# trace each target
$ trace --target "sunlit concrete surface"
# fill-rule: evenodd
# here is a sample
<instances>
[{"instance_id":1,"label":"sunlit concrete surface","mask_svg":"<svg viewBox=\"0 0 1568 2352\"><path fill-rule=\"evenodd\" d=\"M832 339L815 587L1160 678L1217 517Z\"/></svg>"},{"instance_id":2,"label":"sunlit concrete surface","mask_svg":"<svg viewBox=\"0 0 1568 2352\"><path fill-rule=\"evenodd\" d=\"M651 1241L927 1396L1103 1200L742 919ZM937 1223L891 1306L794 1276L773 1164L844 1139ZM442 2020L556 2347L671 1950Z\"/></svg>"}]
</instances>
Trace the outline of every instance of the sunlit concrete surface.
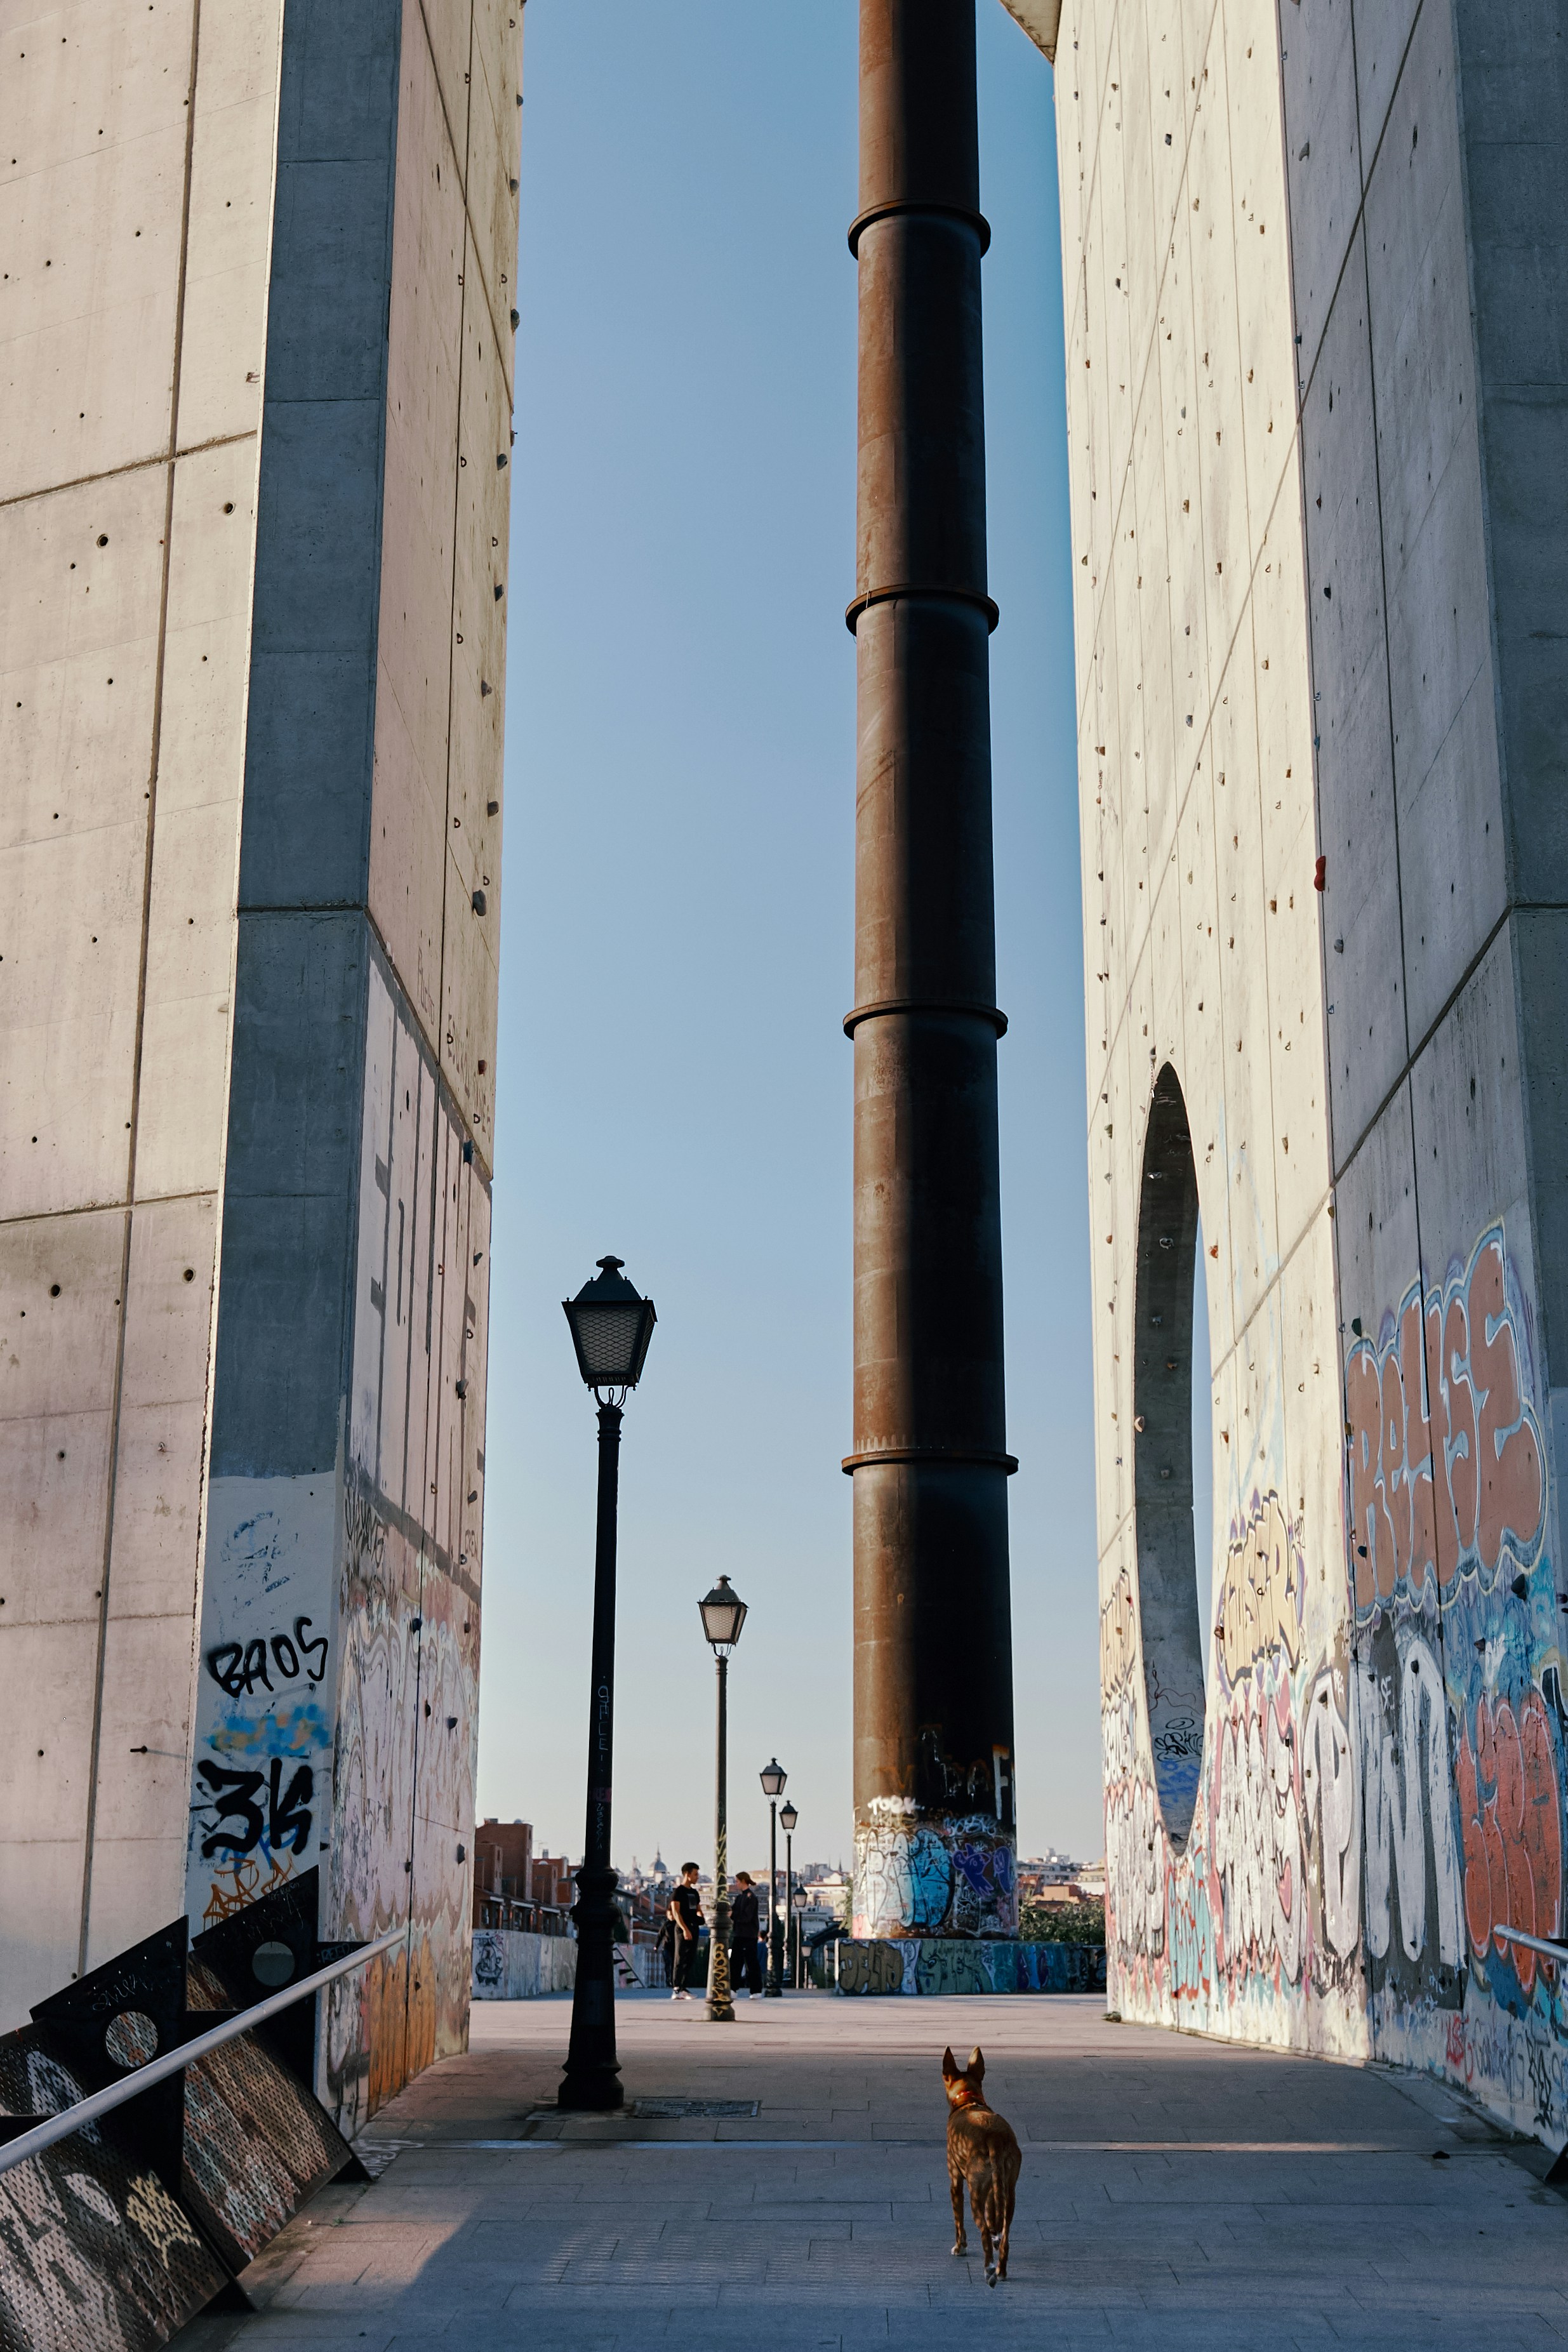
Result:
<instances>
[{"instance_id":1,"label":"sunlit concrete surface","mask_svg":"<svg viewBox=\"0 0 1568 2352\"><path fill-rule=\"evenodd\" d=\"M666 2096L761 2102L756 2117L594 2121L539 2112L553 2094L571 2011L564 1998L475 2008L470 2054L433 2067L376 2118L362 2146L398 2152L373 2186L324 2191L245 2277L256 2315L198 2320L179 2340L183 2352L431 2344L592 2352L663 2342L807 2347L1119 2344L1150 2347L1349 2345L1381 2351L1484 2342L1488 2352L1568 2342L1568 2203L1539 2183L1548 2159L1535 2145L1507 2140L1454 2095L1424 2080L1106 2022L1098 1999L860 2000L811 1995L740 2003L732 2030L658 1995L623 1999L617 2012L627 2100ZM989 2085L1025 2147L1008 2284L988 2292L978 2255L952 2259L939 2059L945 2041L986 2049Z\"/></svg>"}]
</instances>

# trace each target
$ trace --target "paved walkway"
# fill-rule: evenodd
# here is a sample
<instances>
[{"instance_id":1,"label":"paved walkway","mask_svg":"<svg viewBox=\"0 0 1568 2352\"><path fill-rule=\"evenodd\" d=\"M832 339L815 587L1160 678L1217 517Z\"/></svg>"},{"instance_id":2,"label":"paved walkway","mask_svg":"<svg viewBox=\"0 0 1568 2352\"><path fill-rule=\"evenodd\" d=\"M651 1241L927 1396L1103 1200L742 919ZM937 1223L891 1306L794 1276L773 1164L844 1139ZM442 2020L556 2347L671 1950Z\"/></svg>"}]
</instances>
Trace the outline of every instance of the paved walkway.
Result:
<instances>
[{"instance_id":1,"label":"paved walkway","mask_svg":"<svg viewBox=\"0 0 1568 2352\"><path fill-rule=\"evenodd\" d=\"M569 2022L566 1999L475 2006L471 2053L431 2070L376 2118L369 2135L387 2168L369 2188L327 2189L247 2275L255 2316L199 2320L179 2340L182 2352L378 2352L436 2345L513 2352L616 2352L670 2341L780 2352L1002 2346L1187 2347L1478 2346L1489 2352L1568 2344L1568 2202L1542 2187L1542 2152L1502 2139L1436 2085L1106 2022L1099 2001L1068 1998L867 2000L811 1994L740 2003L734 2028L710 2027L700 2006L631 1995L617 2005L622 2074L630 2100L758 2101L756 2115L565 2119L550 2110ZM988 2292L978 2255L952 2259L939 2056L945 2040L986 2049L988 2086L1025 2146L1009 2283Z\"/></svg>"}]
</instances>

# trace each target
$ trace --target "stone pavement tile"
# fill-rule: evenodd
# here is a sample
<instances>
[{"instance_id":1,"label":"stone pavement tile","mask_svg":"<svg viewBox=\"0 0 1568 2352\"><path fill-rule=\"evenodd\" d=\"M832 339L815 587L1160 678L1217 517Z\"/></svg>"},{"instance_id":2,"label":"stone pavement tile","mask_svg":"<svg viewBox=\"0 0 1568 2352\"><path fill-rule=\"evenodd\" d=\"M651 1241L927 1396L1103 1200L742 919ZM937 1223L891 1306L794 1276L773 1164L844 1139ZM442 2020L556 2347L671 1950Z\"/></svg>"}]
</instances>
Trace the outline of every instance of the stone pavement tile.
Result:
<instances>
[{"instance_id":1,"label":"stone pavement tile","mask_svg":"<svg viewBox=\"0 0 1568 2352\"><path fill-rule=\"evenodd\" d=\"M647 2340L637 2327L620 2333L610 2327L585 2327L574 2323L556 2331L542 2332L531 2328L526 2339L527 2352L634 2352L638 2342ZM432 2342L439 2342L455 2351L464 2343L487 2347L494 2341L488 2323L481 2339L466 2335L461 2319L439 2332L425 2326L387 2338L387 2352L426 2352Z\"/></svg>"},{"instance_id":2,"label":"stone pavement tile","mask_svg":"<svg viewBox=\"0 0 1568 2352\"><path fill-rule=\"evenodd\" d=\"M1160 2352L1259 2352L1262 2347L1273 2347L1282 2342L1318 2352L1337 2341L1327 2321L1312 2311L1261 2300L1251 2305L1215 2305L1184 2313L1145 2311L1141 2316L1126 2311L1107 2310L1110 2340L1119 2347L1160 2347ZM1405 2352L1396 2339L1384 2344L1382 2352Z\"/></svg>"},{"instance_id":3,"label":"stone pavement tile","mask_svg":"<svg viewBox=\"0 0 1568 2352\"><path fill-rule=\"evenodd\" d=\"M723 2141L628 2118L569 2133L538 2107L554 2090L569 2012L565 2003L488 2004L475 2012L473 2053L419 2078L373 2127L402 2152L372 2188L324 2192L247 2277L263 2308L251 2317L197 2322L189 2352L300 2352L420 2342L499 2352L613 2352L676 2338L690 2352L743 2342L749 2352L903 2351L1121 2345L1143 2350L1353 2343L1386 2352L1480 2343L1485 2352L1563 2344L1568 2210L1449 2093L1408 2097L1394 2076L1104 2024L1095 2004L1058 2000L849 2001L824 1997L763 2005L721 2032L678 2010L616 2005L626 2094L758 2098L762 2114L726 2124ZM985 2048L992 2095L1027 2133L1008 2283L987 2290L978 2259L952 2260L937 2063L945 2041ZM563 2137L497 2152L452 2145L548 2127ZM1184 2144L1129 2149L1102 2145L1125 2138ZM756 2140L831 2141L770 2149Z\"/></svg>"}]
</instances>

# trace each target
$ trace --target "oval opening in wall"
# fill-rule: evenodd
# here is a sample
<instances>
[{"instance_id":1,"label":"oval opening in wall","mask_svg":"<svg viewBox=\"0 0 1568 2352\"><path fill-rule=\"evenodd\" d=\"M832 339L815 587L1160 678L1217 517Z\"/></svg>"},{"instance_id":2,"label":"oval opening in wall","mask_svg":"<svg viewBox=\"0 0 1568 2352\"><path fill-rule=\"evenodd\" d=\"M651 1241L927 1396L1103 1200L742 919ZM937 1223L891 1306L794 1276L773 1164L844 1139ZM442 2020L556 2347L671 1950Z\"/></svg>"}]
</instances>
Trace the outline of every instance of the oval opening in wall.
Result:
<instances>
[{"instance_id":1,"label":"oval opening in wall","mask_svg":"<svg viewBox=\"0 0 1568 2352\"><path fill-rule=\"evenodd\" d=\"M1174 1069L1167 1063L1155 1078L1146 1134L1141 1187L1133 1379L1135 1503L1140 1626L1153 1775L1163 1823L1174 1850L1183 1851L1190 1831L1202 1765L1205 1696L1194 1526L1193 1408L1193 1325L1199 1220L1197 1185L1184 1100Z\"/></svg>"}]
</instances>

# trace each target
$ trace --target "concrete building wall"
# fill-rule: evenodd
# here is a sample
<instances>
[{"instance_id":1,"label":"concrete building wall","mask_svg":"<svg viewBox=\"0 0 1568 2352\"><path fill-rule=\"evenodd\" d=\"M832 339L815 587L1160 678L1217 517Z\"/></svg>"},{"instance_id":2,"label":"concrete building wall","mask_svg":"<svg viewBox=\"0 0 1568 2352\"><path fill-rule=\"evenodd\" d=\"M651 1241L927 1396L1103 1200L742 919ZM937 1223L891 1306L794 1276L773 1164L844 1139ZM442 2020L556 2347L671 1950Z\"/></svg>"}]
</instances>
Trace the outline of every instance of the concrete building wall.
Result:
<instances>
[{"instance_id":1,"label":"concrete building wall","mask_svg":"<svg viewBox=\"0 0 1568 2352\"><path fill-rule=\"evenodd\" d=\"M7 1325L0 1398L0 1488L7 1533L0 1585L0 2022L176 1912L182 1903L219 1202L224 1170L238 843L281 8L260 0L203 1L139 10L85 5L7 9L0 32L0 1310Z\"/></svg>"},{"instance_id":2,"label":"concrete building wall","mask_svg":"<svg viewBox=\"0 0 1568 2352\"><path fill-rule=\"evenodd\" d=\"M285 17L238 919L235 1024L187 1910L209 1920L313 1859L322 1862L327 1934L370 1937L408 1917L410 1943L334 1990L321 2061L325 2095L353 2124L421 2066L466 2042L479 1635L510 402L510 277L515 268L521 9L371 0L353 11L304 5Z\"/></svg>"},{"instance_id":3,"label":"concrete building wall","mask_svg":"<svg viewBox=\"0 0 1568 2352\"><path fill-rule=\"evenodd\" d=\"M411 1917L408 1952L337 1995L321 2057L323 2085L351 2126L410 2073L466 2036L500 866L500 766L521 27L520 0L158 4L142 17L99 5L6 19L0 101L0 237L24 262L0 297L7 422L0 456L0 762L9 782L0 990L7 992L0 1242L12 1331L0 1415L12 1547L0 1602L7 1807L0 1853L5 2018L186 1906L195 1928L320 1860L326 1935L368 1935Z\"/></svg>"},{"instance_id":4,"label":"concrete building wall","mask_svg":"<svg viewBox=\"0 0 1568 2352\"><path fill-rule=\"evenodd\" d=\"M1111 2001L1127 2014L1353 2054L1364 2049L1354 1907L1342 1900L1348 1651L1340 1486L1331 1171L1315 862L1311 703L1275 19L1264 0L1162 12L1068 3L1058 47L1088 984L1089 1110ZM1194 1580L1185 1417L1196 1207L1213 1375L1213 1637L1205 1693ZM1163 1579L1141 1571L1141 1530L1170 1504L1180 1550ZM1192 1171L1149 1157L1152 1118L1163 1116ZM1164 1305L1150 1304L1165 1252L1182 1273Z\"/></svg>"},{"instance_id":5,"label":"concrete building wall","mask_svg":"<svg viewBox=\"0 0 1568 2352\"><path fill-rule=\"evenodd\" d=\"M1552 1310L1561 1291L1563 674L1568 613L1563 300L1568 290L1568 68L1561 11L1418 5L1350 12L1343 0L1305 0L1282 67L1292 206L1310 610L1320 730L1319 786L1347 1466L1347 1524L1362 1753L1385 1759L1363 1783L1365 1972L1373 2049L1461 2079L1520 2127L1568 2137L1563 2023L1556 1990L1531 1951L1495 1937L1500 1924L1551 1937L1563 1928L1563 1730Z\"/></svg>"},{"instance_id":6,"label":"concrete building wall","mask_svg":"<svg viewBox=\"0 0 1568 2352\"><path fill-rule=\"evenodd\" d=\"M1111 1999L1125 2012L1256 2039L1389 2057L1451 2074L1523 2127L1568 2137L1557 1987L1500 1925L1552 1937L1563 1927L1563 1723L1552 1350L1561 1260L1560 858L1565 571L1563 314L1568 94L1558 13L1423 0L1217 0L1163 12L1066 0L1055 54L1066 283L1086 925ZM1163 1204L1184 1111L1193 1147L1214 1370L1213 1640L1205 1681L1191 1672L1151 1531L1172 1522L1158 1479L1184 1470L1152 1381L1184 1377L1189 1335L1150 1328L1164 1244L1184 1238Z\"/></svg>"}]
</instances>

